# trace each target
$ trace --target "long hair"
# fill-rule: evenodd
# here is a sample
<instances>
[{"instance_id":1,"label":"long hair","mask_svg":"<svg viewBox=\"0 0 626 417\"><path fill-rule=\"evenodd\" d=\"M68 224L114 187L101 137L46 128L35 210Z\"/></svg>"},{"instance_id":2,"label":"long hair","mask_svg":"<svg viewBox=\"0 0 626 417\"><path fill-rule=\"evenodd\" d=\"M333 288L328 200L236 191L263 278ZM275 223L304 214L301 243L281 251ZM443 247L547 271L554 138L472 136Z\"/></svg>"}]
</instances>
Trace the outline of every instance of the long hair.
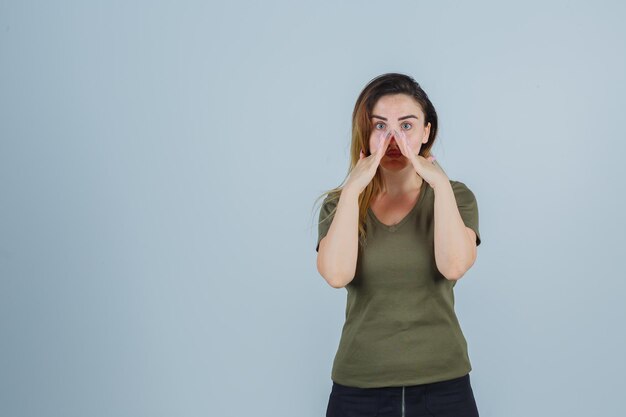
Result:
<instances>
[{"instance_id":1,"label":"long hair","mask_svg":"<svg viewBox=\"0 0 626 417\"><path fill-rule=\"evenodd\" d=\"M425 158L429 158L438 130L438 122L436 110L426 93L416 81L408 75L397 73L386 73L370 80L358 97L352 113L352 136L350 150L350 160L348 172L341 185L326 191L316 198L316 202L321 198L332 200L338 200L347 179L360 158L360 151L364 150L366 156L370 155L369 140L372 130L371 118L373 109L378 101L382 96L396 94L405 94L414 98L421 108L425 116L424 125L431 124L428 142L422 145L419 154ZM359 241L361 245L365 244L366 236L365 220L370 202L383 190L383 182L380 168L370 182L359 196L359 216L358 229ZM328 216L334 216L336 205Z\"/></svg>"}]
</instances>

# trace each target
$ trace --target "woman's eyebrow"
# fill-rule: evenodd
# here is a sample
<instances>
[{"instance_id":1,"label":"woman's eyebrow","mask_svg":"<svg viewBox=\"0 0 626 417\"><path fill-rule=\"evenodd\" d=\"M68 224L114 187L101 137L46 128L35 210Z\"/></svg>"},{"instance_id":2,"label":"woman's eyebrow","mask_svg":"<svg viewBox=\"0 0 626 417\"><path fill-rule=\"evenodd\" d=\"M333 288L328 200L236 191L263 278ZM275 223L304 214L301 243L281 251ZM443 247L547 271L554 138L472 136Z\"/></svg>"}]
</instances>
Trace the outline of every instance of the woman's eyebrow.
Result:
<instances>
[{"instance_id":1,"label":"woman's eyebrow","mask_svg":"<svg viewBox=\"0 0 626 417\"><path fill-rule=\"evenodd\" d=\"M398 118L398 121L410 118L413 118L418 119L418 117L414 115L408 115L406 116L405 116ZM376 115L372 115L371 118L377 118L381 119L385 121L387 121L387 118Z\"/></svg>"}]
</instances>

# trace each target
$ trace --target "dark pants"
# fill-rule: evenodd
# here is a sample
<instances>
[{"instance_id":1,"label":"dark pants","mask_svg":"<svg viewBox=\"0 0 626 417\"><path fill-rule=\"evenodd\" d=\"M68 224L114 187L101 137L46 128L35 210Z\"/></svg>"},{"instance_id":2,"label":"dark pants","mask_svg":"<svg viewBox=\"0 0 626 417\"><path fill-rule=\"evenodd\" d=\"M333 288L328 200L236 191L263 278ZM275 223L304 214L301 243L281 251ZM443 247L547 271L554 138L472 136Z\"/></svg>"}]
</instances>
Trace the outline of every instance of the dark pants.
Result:
<instances>
[{"instance_id":1,"label":"dark pants","mask_svg":"<svg viewBox=\"0 0 626 417\"><path fill-rule=\"evenodd\" d=\"M444 381L417 385L392 387L366 388L351 387L333 382L326 414L326 417L416 417L420 416L437 417L479 417L478 411L468 373L464 376Z\"/></svg>"}]
</instances>

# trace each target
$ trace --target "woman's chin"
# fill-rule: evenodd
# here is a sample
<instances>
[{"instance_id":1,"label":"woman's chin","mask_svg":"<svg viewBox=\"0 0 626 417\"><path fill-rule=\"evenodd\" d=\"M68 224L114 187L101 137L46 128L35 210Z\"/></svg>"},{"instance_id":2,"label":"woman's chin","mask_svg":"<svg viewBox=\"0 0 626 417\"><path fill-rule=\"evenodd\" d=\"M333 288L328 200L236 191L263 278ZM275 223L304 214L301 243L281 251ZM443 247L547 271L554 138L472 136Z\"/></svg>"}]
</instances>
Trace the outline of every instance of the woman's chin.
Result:
<instances>
[{"instance_id":1,"label":"woman's chin","mask_svg":"<svg viewBox=\"0 0 626 417\"><path fill-rule=\"evenodd\" d=\"M400 158L395 158L383 157L380 162L381 166L386 169L395 171L400 170L407 166L408 160L404 156L398 157Z\"/></svg>"}]
</instances>

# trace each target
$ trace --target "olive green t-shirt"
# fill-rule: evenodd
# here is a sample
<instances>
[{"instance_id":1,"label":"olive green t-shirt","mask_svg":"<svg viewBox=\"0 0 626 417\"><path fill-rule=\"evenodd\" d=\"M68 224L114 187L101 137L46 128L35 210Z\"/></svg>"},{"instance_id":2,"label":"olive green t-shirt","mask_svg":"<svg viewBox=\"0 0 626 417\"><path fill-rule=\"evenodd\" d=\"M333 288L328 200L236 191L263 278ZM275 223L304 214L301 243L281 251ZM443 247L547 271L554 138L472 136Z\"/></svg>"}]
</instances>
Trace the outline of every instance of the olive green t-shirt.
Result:
<instances>
[{"instance_id":1,"label":"olive green t-shirt","mask_svg":"<svg viewBox=\"0 0 626 417\"><path fill-rule=\"evenodd\" d=\"M423 384L451 379L467 374L471 369L466 342L454 309L454 281L448 280L437 270L434 253L434 190L424 180L416 204L400 222L392 226L383 225L369 208L366 221L367 239L364 245L359 247L355 278L346 286L347 300L344 323L339 344L332 367L331 379L339 384L364 388ZM474 193L462 182L450 180L460 214L465 224L476 232L478 246L481 242L478 227L478 209ZM321 240L327 233L334 215L323 221L337 205L338 200L332 200L327 196L320 211L317 250Z\"/></svg>"}]
</instances>

